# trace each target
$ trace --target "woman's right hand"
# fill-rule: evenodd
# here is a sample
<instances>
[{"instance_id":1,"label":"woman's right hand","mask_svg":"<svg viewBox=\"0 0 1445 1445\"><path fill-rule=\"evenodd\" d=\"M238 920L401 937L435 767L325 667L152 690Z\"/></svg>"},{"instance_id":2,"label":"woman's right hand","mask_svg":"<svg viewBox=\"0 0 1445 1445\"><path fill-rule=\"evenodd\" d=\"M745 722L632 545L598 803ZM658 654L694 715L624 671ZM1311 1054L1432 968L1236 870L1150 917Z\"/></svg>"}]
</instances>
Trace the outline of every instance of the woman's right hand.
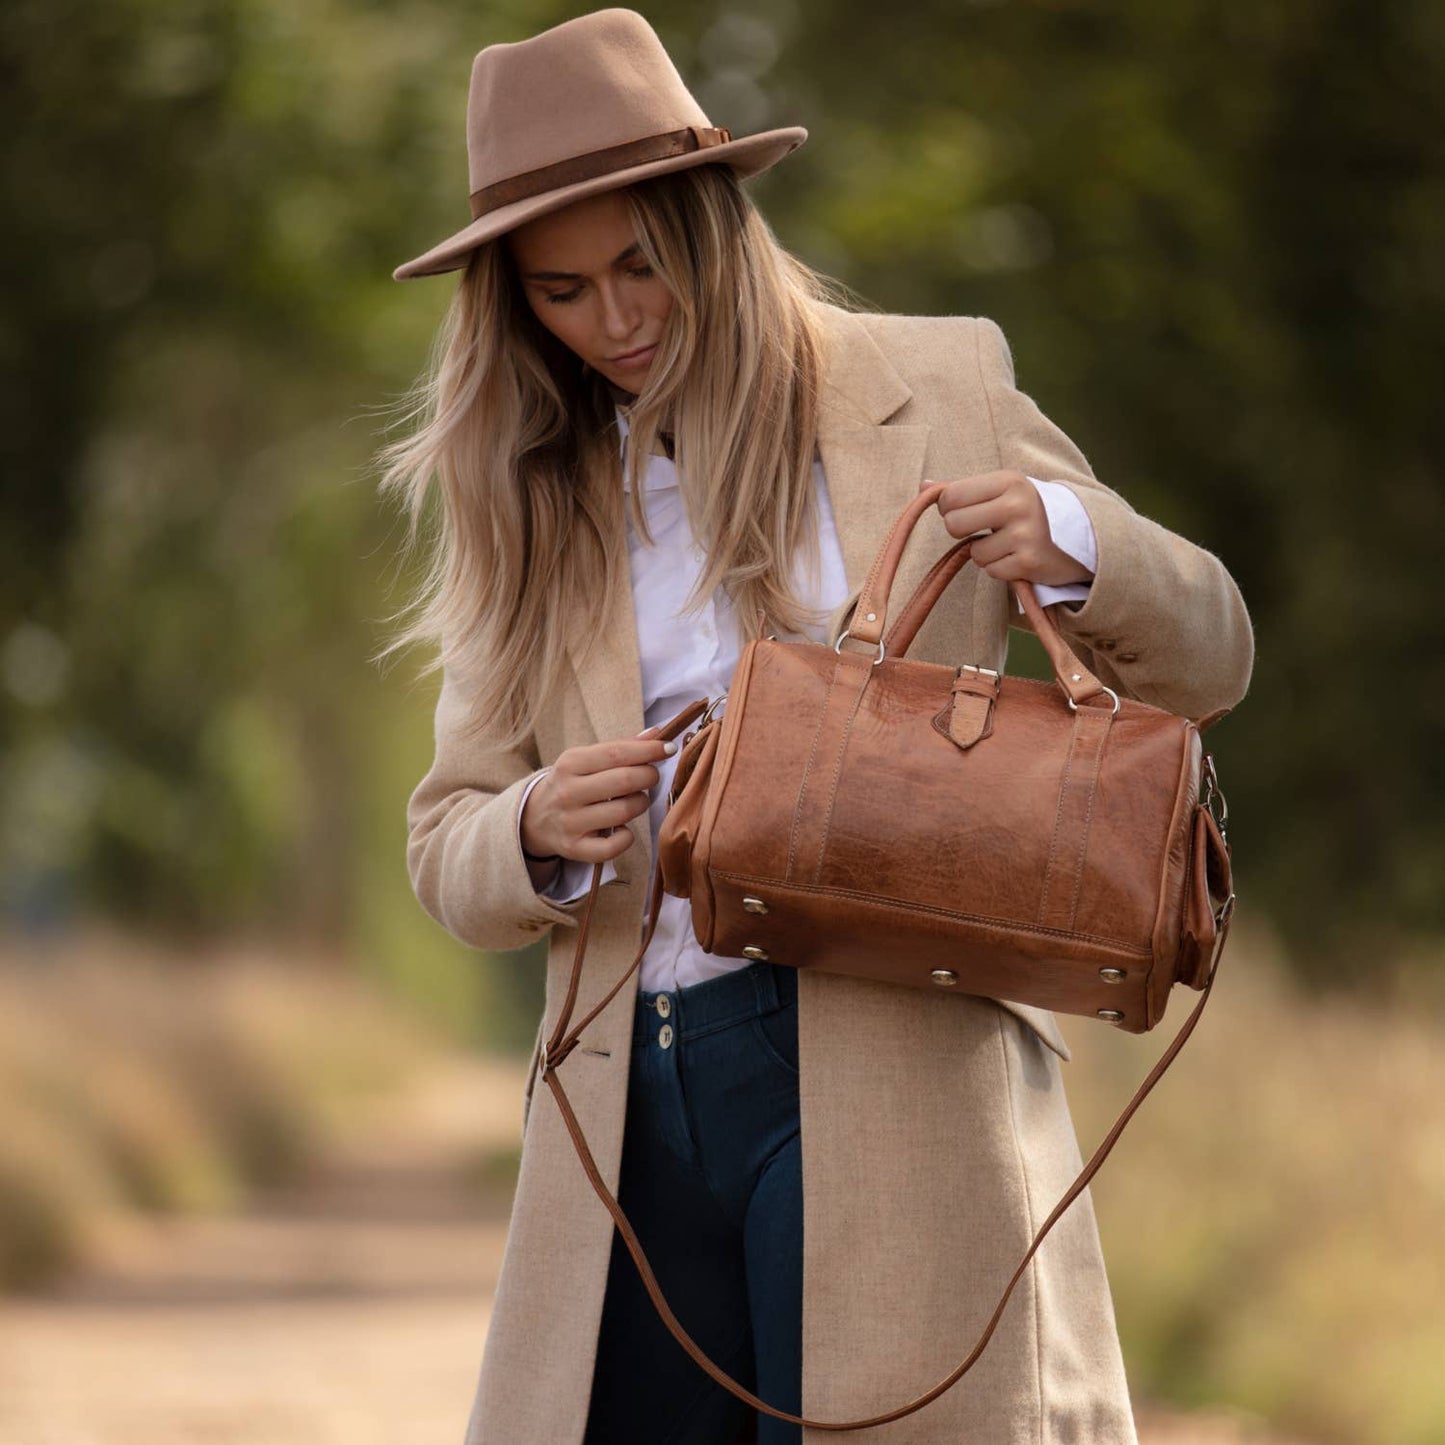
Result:
<instances>
[{"instance_id":1,"label":"woman's right hand","mask_svg":"<svg viewBox=\"0 0 1445 1445\"><path fill-rule=\"evenodd\" d=\"M624 824L649 811L649 792L661 782L657 761L676 752L678 743L658 740L655 727L636 737L574 747L561 752L547 775L530 791L521 818L522 845L527 853L593 863L614 859L633 845L633 834Z\"/></svg>"}]
</instances>

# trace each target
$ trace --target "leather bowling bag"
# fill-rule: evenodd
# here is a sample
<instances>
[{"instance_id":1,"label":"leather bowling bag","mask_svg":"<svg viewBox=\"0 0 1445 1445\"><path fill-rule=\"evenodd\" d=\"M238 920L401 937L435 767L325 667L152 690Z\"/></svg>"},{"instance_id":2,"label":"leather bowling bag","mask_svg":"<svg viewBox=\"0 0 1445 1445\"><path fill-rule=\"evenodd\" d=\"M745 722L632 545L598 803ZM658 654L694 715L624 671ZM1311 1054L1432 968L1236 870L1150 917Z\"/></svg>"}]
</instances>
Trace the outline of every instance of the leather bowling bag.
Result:
<instances>
[{"instance_id":1,"label":"leather bowling bag","mask_svg":"<svg viewBox=\"0 0 1445 1445\"><path fill-rule=\"evenodd\" d=\"M706 1374L758 1411L814 1429L849 1430L877 1426L915 1412L956 1384L983 1353L1016 1286L1044 1238L1095 1175L1133 1115L1194 1029L1212 986L1234 908L1226 805L1200 735L1223 711L1196 722L1113 692L1079 662L1026 581L1010 584L1055 669L1053 681L1011 677L969 663L953 667L907 659L908 645L970 554L966 539L944 552L888 627L891 586L913 527L943 489L935 483L906 505L869 571L847 630L834 646L761 637L745 646L724 699L694 701L661 728L663 740L684 734L654 859L648 926L634 963L584 1018L569 1028L603 865L595 865L566 998L538 1060L592 1186L609 1210L664 1323ZM972 1350L949 1375L912 1401L870 1419L823 1423L770 1406L721 1370L690 1338L667 1304L627 1217L603 1180L556 1071L582 1034L640 967L664 891L689 900L696 939L709 952L950 994L976 994L1099 1019L1134 1033L1158 1024L1176 983L1201 992L1193 1011L1029 1245Z\"/></svg>"},{"instance_id":2,"label":"leather bowling bag","mask_svg":"<svg viewBox=\"0 0 1445 1445\"><path fill-rule=\"evenodd\" d=\"M658 842L663 889L690 901L694 933L705 951L929 989L943 988L1099 1018L1136 1033L1158 1024L1175 983L1202 990L1230 904L1231 872L1216 774L1194 721L1116 694L1079 662L1025 580L1011 585L1055 669L1054 683L906 659L907 648L942 592L968 559L968 541L943 554L885 636L892 581L913 526L942 489L936 484L908 503L866 579L849 628L834 646L760 638L743 651L719 718L714 708L681 749Z\"/></svg>"}]
</instances>

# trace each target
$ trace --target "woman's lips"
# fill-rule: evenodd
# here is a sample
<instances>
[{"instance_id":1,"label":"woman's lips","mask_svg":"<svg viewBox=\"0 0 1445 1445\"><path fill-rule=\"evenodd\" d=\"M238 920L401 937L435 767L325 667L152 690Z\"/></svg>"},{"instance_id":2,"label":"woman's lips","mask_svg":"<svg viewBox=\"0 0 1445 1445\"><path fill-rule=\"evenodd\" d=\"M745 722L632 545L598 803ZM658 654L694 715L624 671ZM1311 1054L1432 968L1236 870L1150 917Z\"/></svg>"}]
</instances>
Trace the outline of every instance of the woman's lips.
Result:
<instances>
[{"instance_id":1,"label":"woman's lips","mask_svg":"<svg viewBox=\"0 0 1445 1445\"><path fill-rule=\"evenodd\" d=\"M612 359L612 365L624 369L632 369L640 367L644 367L650 363L657 349L657 344L655 343L639 351Z\"/></svg>"}]
</instances>

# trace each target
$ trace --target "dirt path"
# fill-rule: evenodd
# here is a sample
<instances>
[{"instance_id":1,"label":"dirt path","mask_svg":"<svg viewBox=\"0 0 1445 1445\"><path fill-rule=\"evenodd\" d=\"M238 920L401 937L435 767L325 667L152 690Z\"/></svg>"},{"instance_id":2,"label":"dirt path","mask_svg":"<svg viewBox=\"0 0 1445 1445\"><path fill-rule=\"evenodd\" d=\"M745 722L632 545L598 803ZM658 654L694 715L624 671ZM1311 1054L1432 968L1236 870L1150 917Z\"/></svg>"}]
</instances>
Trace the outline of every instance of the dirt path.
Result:
<instances>
[{"instance_id":1,"label":"dirt path","mask_svg":"<svg viewBox=\"0 0 1445 1445\"><path fill-rule=\"evenodd\" d=\"M11 1445L461 1445L504 1239L508 1199L504 1188L483 1196L459 1174L481 1151L517 1142L521 1072L510 1066L472 1061L431 1077L353 1140L330 1149L304 1184L240 1218L119 1225L108 1231L100 1260L85 1275L43 1296L0 1304L0 1443ZM1286 1445L1227 1421L1150 1416L1141 1419L1141 1445Z\"/></svg>"}]
</instances>

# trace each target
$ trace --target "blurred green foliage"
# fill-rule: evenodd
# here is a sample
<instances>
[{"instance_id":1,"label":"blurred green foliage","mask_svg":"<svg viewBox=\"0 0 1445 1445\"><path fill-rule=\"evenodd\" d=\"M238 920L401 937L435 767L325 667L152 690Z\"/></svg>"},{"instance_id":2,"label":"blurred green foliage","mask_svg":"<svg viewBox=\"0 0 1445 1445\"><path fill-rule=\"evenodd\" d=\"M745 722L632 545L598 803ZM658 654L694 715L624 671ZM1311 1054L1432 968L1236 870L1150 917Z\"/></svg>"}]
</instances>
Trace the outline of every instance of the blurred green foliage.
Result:
<instances>
[{"instance_id":1,"label":"blurred green foliage","mask_svg":"<svg viewBox=\"0 0 1445 1445\"><path fill-rule=\"evenodd\" d=\"M385 410L420 367L452 281L394 284L389 271L466 219L463 115L471 54L581 12L530 0L479 7L425 0L12 0L0 14L0 196L5 206L0 453L7 521L0 543L0 861L9 913L36 924L97 912L177 934L252 931L334 944L491 1042L526 1042L540 992L536 954L482 961L455 945L416 908L404 871L404 797L429 763L432 687L368 664L408 586L393 564L402 524L378 506L370 466ZM993 315L1011 338L1020 381L1138 508L1224 557L1250 602L1260 648L1252 696L1210 739L1226 784L1243 906L1274 919L1302 972L1324 980L1445 924L1441 651L1436 624L1445 392L1445 9L1427 0L1275 0L1243 6L1145 0L868 4L853 0L688 5L672 0L645 8L713 120L737 132L803 122L812 139L754 191L784 242L885 309Z\"/></svg>"}]
</instances>

